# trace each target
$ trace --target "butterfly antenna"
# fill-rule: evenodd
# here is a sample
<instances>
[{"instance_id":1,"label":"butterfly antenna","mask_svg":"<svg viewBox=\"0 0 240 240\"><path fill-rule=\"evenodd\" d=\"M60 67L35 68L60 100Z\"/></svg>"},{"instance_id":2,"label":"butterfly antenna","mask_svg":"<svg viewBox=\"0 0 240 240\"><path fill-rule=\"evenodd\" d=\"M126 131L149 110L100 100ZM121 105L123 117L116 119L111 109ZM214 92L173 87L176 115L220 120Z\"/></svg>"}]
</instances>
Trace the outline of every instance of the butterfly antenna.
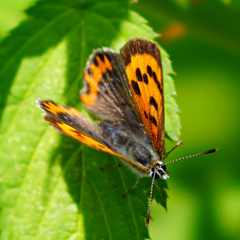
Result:
<instances>
[{"instance_id":1,"label":"butterfly antenna","mask_svg":"<svg viewBox=\"0 0 240 240\"><path fill-rule=\"evenodd\" d=\"M167 158L171 152L175 150L178 146L182 145L182 141L179 141L171 150L166 153L163 159L163 160Z\"/></svg>"},{"instance_id":2,"label":"butterfly antenna","mask_svg":"<svg viewBox=\"0 0 240 240\"><path fill-rule=\"evenodd\" d=\"M181 158L170 161L166 163L163 164L165 165L175 162L186 159L196 157L202 155L213 153L219 150L217 149L214 149L200 153L196 154Z\"/></svg>"},{"instance_id":3,"label":"butterfly antenna","mask_svg":"<svg viewBox=\"0 0 240 240\"><path fill-rule=\"evenodd\" d=\"M151 187L150 192L150 196L149 203L146 216L146 222L145 226L148 226L149 222L150 214L150 210L152 201L153 191L153 185L155 181L154 182L155 178L155 171L154 171L152 179Z\"/></svg>"}]
</instances>

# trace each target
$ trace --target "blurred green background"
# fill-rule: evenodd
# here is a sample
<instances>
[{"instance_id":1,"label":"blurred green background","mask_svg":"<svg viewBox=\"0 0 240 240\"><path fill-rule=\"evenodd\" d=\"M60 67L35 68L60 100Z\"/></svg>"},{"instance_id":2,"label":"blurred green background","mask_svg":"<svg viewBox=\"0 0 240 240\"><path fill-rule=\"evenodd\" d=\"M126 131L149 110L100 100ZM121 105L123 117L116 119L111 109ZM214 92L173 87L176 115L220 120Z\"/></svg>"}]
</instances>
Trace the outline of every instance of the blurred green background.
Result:
<instances>
[{"instance_id":1,"label":"blurred green background","mask_svg":"<svg viewBox=\"0 0 240 240\"><path fill-rule=\"evenodd\" d=\"M162 36L157 40L169 54L172 61L174 70L177 74L174 78L178 96L177 101L181 110L182 136L184 147L180 147L170 155L170 159L186 156L214 148L220 148L217 153L183 161L170 165L169 168L171 177L168 182L169 188L168 212L154 203L150 213L154 221L150 221L150 236L154 239L172 239L176 240L199 239L240 239L240 163L238 155L239 148L240 96L239 92L240 86L240 5L238 1L222 0L203 1L199 0L166 0L162 1L156 0L141 0L131 7L147 19L150 26ZM6 36L10 30L19 24L26 16L23 11L33 4L35 0L0 0L0 41ZM172 148L172 143L166 142L167 149Z\"/></svg>"},{"instance_id":2,"label":"blurred green background","mask_svg":"<svg viewBox=\"0 0 240 240\"><path fill-rule=\"evenodd\" d=\"M185 156L213 148L220 148L217 153L183 161L169 166L171 177L168 182L169 188L168 211L166 212L155 204L151 210L153 219L150 226L150 235L155 239L240 239L240 191L239 130L240 114L239 116L240 98L239 90L240 86L240 14L239 2L227 1L141 1L133 7L149 20L149 25L163 35L158 41L169 54L174 69L177 74L174 78L178 96L177 101L181 110L182 138L185 147L176 150L170 155L170 159ZM166 147L170 149L170 143Z\"/></svg>"}]
</instances>

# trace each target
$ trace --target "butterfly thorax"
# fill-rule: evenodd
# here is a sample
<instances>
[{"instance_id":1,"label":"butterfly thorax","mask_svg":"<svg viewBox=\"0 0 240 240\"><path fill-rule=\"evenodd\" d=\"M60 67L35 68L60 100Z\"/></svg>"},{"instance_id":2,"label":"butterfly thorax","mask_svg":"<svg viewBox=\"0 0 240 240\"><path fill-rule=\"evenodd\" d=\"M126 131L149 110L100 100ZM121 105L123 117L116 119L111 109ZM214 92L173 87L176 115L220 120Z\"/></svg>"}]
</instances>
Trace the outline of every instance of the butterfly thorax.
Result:
<instances>
[{"instance_id":1,"label":"butterfly thorax","mask_svg":"<svg viewBox=\"0 0 240 240\"><path fill-rule=\"evenodd\" d=\"M119 153L124 157L136 163L136 165L130 164L131 169L138 174L143 175L153 176L153 172L156 171L155 178L162 178L166 179L166 169L165 165L161 162L157 153L149 138L145 137L148 135L141 136L143 135L139 132L138 134L132 134L134 133L129 134L127 127L120 129L119 130L119 126L116 126L105 123L100 123L98 127L101 127L103 137L106 142L111 149ZM140 166L146 170L143 173L139 167Z\"/></svg>"}]
</instances>

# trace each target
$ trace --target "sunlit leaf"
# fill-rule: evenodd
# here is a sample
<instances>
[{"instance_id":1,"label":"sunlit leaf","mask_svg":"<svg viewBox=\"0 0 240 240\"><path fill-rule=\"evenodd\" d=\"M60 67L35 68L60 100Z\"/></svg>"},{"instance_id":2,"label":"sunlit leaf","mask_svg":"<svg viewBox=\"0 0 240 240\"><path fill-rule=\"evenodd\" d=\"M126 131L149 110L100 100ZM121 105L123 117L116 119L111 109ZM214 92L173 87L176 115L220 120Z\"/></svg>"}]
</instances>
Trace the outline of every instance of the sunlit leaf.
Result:
<instances>
[{"instance_id":1,"label":"sunlit leaf","mask_svg":"<svg viewBox=\"0 0 240 240\"><path fill-rule=\"evenodd\" d=\"M41 122L41 112L35 105L35 100L39 97L82 109L79 99L79 91L82 87L83 69L92 50L104 46L111 47L118 51L130 37L137 36L152 39L157 36L141 16L129 9L128 1L69 1L65 0L57 1L41 1L34 7L28 10L28 19L19 25L2 44L0 49L0 92L1 119L0 152L1 165L0 172L1 217L2 239L141 239L148 238L148 229L144 226L151 179L147 178L140 181L139 187L135 189L125 198L120 197L135 183L137 177L126 168L115 168L101 172L100 167L115 165L119 161L117 158L91 149L55 131L45 122ZM180 123L177 115L178 109L172 97L175 93L171 78L167 74L172 72L170 63L164 51L162 53L164 70L166 113L166 133L174 140L178 140ZM154 189L154 196L159 203L166 208L166 182L158 180L158 184L162 189L162 193Z\"/></svg>"}]
</instances>

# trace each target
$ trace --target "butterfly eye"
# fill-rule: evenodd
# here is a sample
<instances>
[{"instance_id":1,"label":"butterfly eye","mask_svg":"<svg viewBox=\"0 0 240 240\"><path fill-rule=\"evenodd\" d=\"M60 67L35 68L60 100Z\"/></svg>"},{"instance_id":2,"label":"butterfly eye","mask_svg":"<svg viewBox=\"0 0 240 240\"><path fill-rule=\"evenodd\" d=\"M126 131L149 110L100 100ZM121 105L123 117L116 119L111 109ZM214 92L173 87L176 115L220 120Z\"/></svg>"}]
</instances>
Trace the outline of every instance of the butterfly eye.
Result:
<instances>
[{"instance_id":1,"label":"butterfly eye","mask_svg":"<svg viewBox=\"0 0 240 240\"><path fill-rule=\"evenodd\" d=\"M145 164L149 162L152 158L151 154L148 149L141 145L137 143L133 142L131 142L128 146L127 150L129 154L133 156L136 160L142 164Z\"/></svg>"},{"instance_id":2,"label":"butterfly eye","mask_svg":"<svg viewBox=\"0 0 240 240\"><path fill-rule=\"evenodd\" d=\"M157 172L156 170L155 179L157 179L161 178L161 174L158 170Z\"/></svg>"},{"instance_id":3,"label":"butterfly eye","mask_svg":"<svg viewBox=\"0 0 240 240\"><path fill-rule=\"evenodd\" d=\"M155 170L155 179L161 178L163 179L167 179L168 177L168 175L166 173L167 170L166 165L165 165L162 163L157 163L152 169L152 174ZM154 176L152 175L154 174L150 175L150 176Z\"/></svg>"},{"instance_id":4,"label":"butterfly eye","mask_svg":"<svg viewBox=\"0 0 240 240\"><path fill-rule=\"evenodd\" d=\"M161 165L161 167L166 173L167 170L166 165Z\"/></svg>"}]
</instances>

